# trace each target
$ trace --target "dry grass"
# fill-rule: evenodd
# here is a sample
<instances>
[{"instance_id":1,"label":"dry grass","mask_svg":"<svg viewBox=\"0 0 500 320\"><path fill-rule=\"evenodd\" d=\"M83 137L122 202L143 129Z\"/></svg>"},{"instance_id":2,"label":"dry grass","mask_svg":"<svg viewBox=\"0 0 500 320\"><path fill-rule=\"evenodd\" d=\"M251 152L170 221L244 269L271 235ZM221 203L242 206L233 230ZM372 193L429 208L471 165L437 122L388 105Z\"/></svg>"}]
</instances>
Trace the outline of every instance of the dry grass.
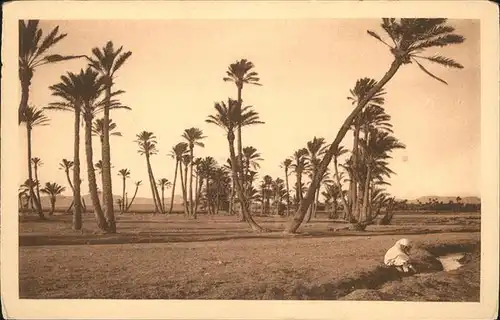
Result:
<instances>
[{"instance_id":1,"label":"dry grass","mask_svg":"<svg viewBox=\"0 0 500 320\"><path fill-rule=\"evenodd\" d=\"M61 216L47 222L27 221L20 223L20 298L45 298L188 299L335 299L365 285L359 279L367 275L377 277L373 272L381 266L383 254L403 234L414 233L406 236L424 247L437 247L442 244L477 244L480 238L477 226L440 223L436 225L426 223L425 219L414 217L413 221L392 226L372 226L364 233L347 233L324 231L335 225L323 219L300 228L306 234L293 237L283 237L280 232L287 221L280 218L259 218L260 222L276 233L257 235L248 232L246 226L233 217L201 217L198 221L186 220L181 216L128 215L119 217L119 235L94 234L94 223L91 217L86 218L84 234L70 230L69 217ZM88 242L108 244L78 245L60 245L65 244L84 244ZM453 215L448 220L457 220Z\"/></svg>"}]
</instances>

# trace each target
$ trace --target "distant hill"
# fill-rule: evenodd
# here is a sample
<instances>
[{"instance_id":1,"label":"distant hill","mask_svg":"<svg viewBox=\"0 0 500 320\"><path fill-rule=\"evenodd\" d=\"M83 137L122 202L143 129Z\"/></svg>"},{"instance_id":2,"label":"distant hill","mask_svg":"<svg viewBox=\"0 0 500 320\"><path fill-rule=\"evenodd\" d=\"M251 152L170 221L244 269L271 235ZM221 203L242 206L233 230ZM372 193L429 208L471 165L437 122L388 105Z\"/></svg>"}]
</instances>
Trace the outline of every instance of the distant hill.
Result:
<instances>
[{"instance_id":1,"label":"distant hill","mask_svg":"<svg viewBox=\"0 0 500 320\"><path fill-rule=\"evenodd\" d=\"M437 199L437 202L448 203L451 201L456 204L456 197L434 196L423 196L416 199L410 200L408 200L408 203L412 204L416 204L419 200L421 204L422 203L425 203L430 202L430 199ZM474 197L461 197L461 198L460 202L464 204L481 204L481 199L478 197L472 196Z\"/></svg>"},{"instance_id":2,"label":"distant hill","mask_svg":"<svg viewBox=\"0 0 500 320\"><path fill-rule=\"evenodd\" d=\"M56 202L56 208L68 208L72 202L73 196L58 196ZM153 199L151 198L140 197L136 197L133 203L133 207L139 206L143 207L144 206L153 206ZM50 207L50 201L48 196L41 196L42 207L46 208ZM82 196L84 201L87 206L91 206L92 204L90 194L86 194ZM178 195L174 195L174 204L178 205L182 205L183 199L182 201L182 196ZM170 197L165 196L165 205L170 204ZM114 195L115 205L116 207L116 200L121 199L121 196ZM129 201L131 200L131 196L129 196ZM100 192L99 194L100 198L101 196Z\"/></svg>"}]
</instances>

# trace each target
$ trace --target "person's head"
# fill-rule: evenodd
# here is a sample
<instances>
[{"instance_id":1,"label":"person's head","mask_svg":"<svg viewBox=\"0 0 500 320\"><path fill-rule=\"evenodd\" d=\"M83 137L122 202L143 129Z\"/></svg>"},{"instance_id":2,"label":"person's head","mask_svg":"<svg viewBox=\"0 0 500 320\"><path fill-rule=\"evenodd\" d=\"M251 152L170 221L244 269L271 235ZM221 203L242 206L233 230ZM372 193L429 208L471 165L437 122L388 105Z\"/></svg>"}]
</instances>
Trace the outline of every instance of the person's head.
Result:
<instances>
[{"instance_id":1,"label":"person's head","mask_svg":"<svg viewBox=\"0 0 500 320\"><path fill-rule=\"evenodd\" d=\"M410 240L406 239L407 238L403 238L399 240L396 243L400 248L402 250L405 252L408 252L411 248L411 244Z\"/></svg>"}]
</instances>

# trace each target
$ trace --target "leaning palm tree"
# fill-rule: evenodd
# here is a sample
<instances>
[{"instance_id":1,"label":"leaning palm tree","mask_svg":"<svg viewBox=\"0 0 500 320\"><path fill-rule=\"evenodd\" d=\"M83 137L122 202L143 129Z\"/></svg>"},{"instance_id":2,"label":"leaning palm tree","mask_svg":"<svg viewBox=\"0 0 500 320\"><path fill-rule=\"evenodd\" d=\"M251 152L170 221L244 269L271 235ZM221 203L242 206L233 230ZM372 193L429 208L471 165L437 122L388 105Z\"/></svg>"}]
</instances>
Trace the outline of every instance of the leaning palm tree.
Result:
<instances>
[{"instance_id":1,"label":"leaning palm tree","mask_svg":"<svg viewBox=\"0 0 500 320\"><path fill-rule=\"evenodd\" d=\"M137 140L136 138L135 142L139 145L138 154L145 155L146 159L148 175L150 182L153 200L155 208L155 213L158 212L163 213L163 209L161 207L159 194L156 186L150 160L151 155L157 154L156 143L157 145L156 136L151 132L143 131L136 135Z\"/></svg>"},{"instance_id":2,"label":"leaning palm tree","mask_svg":"<svg viewBox=\"0 0 500 320\"><path fill-rule=\"evenodd\" d=\"M257 72L253 71L254 67L254 64L246 59L242 59L229 65L228 69L225 74L228 75L222 79L227 82L232 82L236 85L237 91L237 107L238 113L243 114L242 101L242 91L245 84L260 86L262 85L259 83L260 79ZM243 124L238 124L236 128L237 130L237 144L239 167L240 170L243 170L243 161L242 140L242 136L241 132ZM243 172L239 172L240 176L240 179L243 179Z\"/></svg>"},{"instance_id":3,"label":"leaning palm tree","mask_svg":"<svg viewBox=\"0 0 500 320\"><path fill-rule=\"evenodd\" d=\"M71 72L69 72L65 75L61 76L61 82L58 83L49 87L52 93L52 95L61 99L61 101L49 104L48 109L65 110L72 111L74 115L74 133L73 156L73 178L74 188L72 188L73 192L73 217L72 226L74 230L80 230L82 227L82 213L81 188L80 165L80 123L82 102L81 93L81 83L78 75Z\"/></svg>"},{"instance_id":4,"label":"leaning palm tree","mask_svg":"<svg viewBox=\"0 0 500 320\"><path fill-rule=\"evenodd\" d=\"M261 123L259 120L258 113L251 110L247 107L241 110L239 109L237 100L228 99L227 106L225 102L215 103L216 114L208 116L205 122L214 124L225 130L228 143L232 170L232 178L235 183L238 199L241 205L242 213L243 217L254 231L261 232L266 230L258 225L254 220L249 213L249 209L246 205L246 200L242 183L238 178L238 172L241 172L239 167L241 162L237 161L234 145L235 135L234 130L242 126L257 123Z\"/></svg>"},{"instance_id":5,"label":"leaning palm tree","mask_svg":"<svg viewBox=\"0 0 500 320\"><path fill-rule=\"evenodd\" d=\"M48 54L48 51L68 35L66 34L60 34L58 25L46 36L43 38L43 31L39 27L39 20L28 20L27 23L23 20L19 20L19 76L22 93L19 108L19 122L21 122L22 115L28 107L29 93L31 83L35 70L39 67L44 65L77 58L84 56L63 56L59 54Z\"/></svg>"},{"instance_id":6,"label":"leaning palm tree","mask_svg":"<svg viewBox=\"0 0 500 320\"><path fill-rule=\"evenodd\" d=\"M44 114L43 109L38 109L32 106L28 106L21 115L20 122L26 124L27 136L27 142L28 176L28 181L34 181L33 179L31 162L32 156L31 157L32 150L32 132L34 127L47 125L50 119ZM35 196L34 188L33 184L30 184L30 198L34 200L35 208L40 219L44 219L44 217L40 201L40 199Z\"/></svg>"},{"instance_id":7,"label":"leaning palm tree","mask_svg":"<svg viewBox=\"0 0 500 320\"><path fill-rule=\"evenodd\" d=\"M142 181L140 180L135 182L135 186L136 186L134 194L131 200L128 204L126 208L126 212L128 212L129 211L132 204L133 204L133 200L134 201L138 191L139 187L142 183Z\"/></svg>"},{"instance_id":8,"label":"leaning palm tree","mask_svg":"<svg viewBox=\"0 0 500 320\"><path fill-rule=\"evenodd\" d=\"M35 181L40 181L38 177L38 168L43 165L43 163L41 159L37 157L34 157L30 160L32 160L32 162L34 174ZM38 182L36 185L36 196L39 200L41 203L40 192L40 185Z\"/></svg>"},{"instance_id":9,"label":"leaning palm tree","mask_svg":"<svg viewBox=\"0 0 500 320\"><path fill-rule=\"evenodd\" d=\"M106 45L102 48L95 47L92 50L93 57L87 57L90 67L97 71L101 75L104 85L105 98L104 99L103 136L102 149L103 171L103 192L104 196L105 212L109 225L109 231L113 233L116 232L116 224L114 214L111 169L111 156L109 136L110 111L112 103L112 91L113 81L115 74L123 65L133 52L129 51L122 53L124 47L119 47L116 51L112 41L108 41Z\"/></svg>"},{"instance_id":10,"label":"leaning palm tree","mask_svg":"<svg viewBox=\"0 0 500 320\"><path fill-rule=\"evenodd\" d=\"M173 181L171 197L170 203L169 214L172 213L173 207L174 198L177 179L177 174L179 167L180 161L181 163L182 158L187 151L188 147L188 143L180 142L173 146L172 149L168 155L175 160L175 166L174 181Z\"/></svg>"},{"instance_id":11,"label":"leaning palm tree","mask_svg":"<svg viewBox=\"0 0 500 320\"><path fill-rule=\"evenodd\" d=\"M182 136L187 142L189 147L190 161L189 165L190 169L189 184L189 207L188 211L190 215L193 215L193 218L196 219L196 214L194 213L193 190L193 184L192 186L193 178L193 172L194 150L194 146L205 147L201 140L207 137L203 136L203 132L201 129L192 127L193 128L186 129L182 135Z\"/></svg>"},{"instance_id":12,"label":"leaning palm tree","mask_svg":"<svg viewBox=\"0 0 500 320\"><path fill-rule=\"evenodd\" d=\"M169 180L165 178L162 178L157 181L157 185L160 186L161 190L161 200L162 212L165 213L164 195L165 189L167 189L172 186L172 184Z\"/></svg>"},{"instance_id":13,"label":"leaning palm tree","mask_svg":"<svg viewBox=\"0 0 500 320\"><path fill-rule=\"evenodd\" d=\"M122 177L122 202L120 207L121 213L122 214L124 213L127 206L127 204L125 198L126 183L126 179L130 177L130 170L125 168L126 169L120 169L118 175Z\"/></svg>"},{"instance_id":14,"label":"leaning palm tree","mask_svg":"<svg viewBox=\"0 0 500 320\"><path fill-rule=\"evenodd\" d=\"M290 174L289 171L289 169L292 163L292 160L287 158L282 162L281 166L284 170L285 174L286 192L286 196L287 206L286 205L287 211L287 216L291 215L290 214L290 200L289 181L288 179Z\"/></svg>"},{"instance_id":15,"label":"leaning palm tree","mask_svg":"<svg viewBox=\"0 0 500 320\"><path fill-rule=\"evenodd\" d=\"M74 187L71 181L70 174L69 176L69 171L73 168L74 162L66 159L62 159L62 160L59 164L59 168L60 170L64 170L68 184L70 187L73 194L74 194ZM68 212L71 210L74 204L74 200L73 199L67 211Z\"/></svg>"},{"instance_id":16,"label":"leaning palm tree","mask_svg":"<svg viewBox=\"0 0 500 320\"><path fill-rule=\"evenodd\" d=\"M447 83L429 71L417 60L422 59L448 67L455 68L463 68L462 65L450 58L438 55L426 56L421 55L427 49L462 43L466 39L462 36L454 33L455 29L451 26L446 24L447 19L441 18L404 18L400 19L390 18L383 18L381 28L387 33L393 45L390 45L375 32L368 30L368 34L387 46L394 58L389 69L382 78L358 103L351 113L345 120L325 155L318 168L318 176L322 175L333 158L334 152L345 136L354 120L374 95L382 89L394 76L401 66L414 63L424 72L440 82ZM319 185L319 179L313 179L306 196L300 205L293 219L285 229L285 233L293 233L298 229Z\"/></svg>"},{"instance_id":17,"label":"leaning palm tree","mask_svg":"<svg viewBox=\"0 0 500 320\"><path fill-rule=\"evenodd\" d=\"M65 189L65 187L61 186L54 182L54 183L47 182L44 188L40 190L41 192L46 194L49 195L49 196L51 207L49 215L53 215L54 211L55 211L56 197L62 193Z\"/></svg>"}]
</instances>

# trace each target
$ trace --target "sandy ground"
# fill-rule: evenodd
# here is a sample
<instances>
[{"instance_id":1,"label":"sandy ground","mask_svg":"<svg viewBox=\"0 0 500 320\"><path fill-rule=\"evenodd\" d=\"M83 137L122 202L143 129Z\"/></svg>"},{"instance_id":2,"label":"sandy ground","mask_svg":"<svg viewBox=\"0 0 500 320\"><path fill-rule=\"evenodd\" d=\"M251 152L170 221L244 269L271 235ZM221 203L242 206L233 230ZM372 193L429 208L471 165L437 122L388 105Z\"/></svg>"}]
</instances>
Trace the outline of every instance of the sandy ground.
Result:
<instances>
[{"instance_id":1,"label":"sandy ground","mask_svg":"<svg viewBox=\"0 0 500 320\"><path fill-rule=\"evenodd\" d=\"M470 250L479 243L480 236L477 216L417 217L399 217L393 226L374 226L360 233L325 232L336 225L326 220L318 220L302 228L304 235L284 237L278 232L287 221L279 218L259 219L261 223L277 232L265 235L255 235L248 232L246 226L232 217L202 217L197 221L186 221L183 217L131 216L119 217L119 235L95 235L91 216L86 222L84 234L68 230L70 217L58 217L49 222L26 221L20 224L20 298L35 298L196 299L338 299L353 298L357 300L402 300L477 301L479 297L479 255L457 271L438 271L408 278L395 277L382 267L383 254L403 235L414 241L417 246L439 255L447 250ZM362 289L370 289L357 297Z\"/></svg>"}]
</instances>

